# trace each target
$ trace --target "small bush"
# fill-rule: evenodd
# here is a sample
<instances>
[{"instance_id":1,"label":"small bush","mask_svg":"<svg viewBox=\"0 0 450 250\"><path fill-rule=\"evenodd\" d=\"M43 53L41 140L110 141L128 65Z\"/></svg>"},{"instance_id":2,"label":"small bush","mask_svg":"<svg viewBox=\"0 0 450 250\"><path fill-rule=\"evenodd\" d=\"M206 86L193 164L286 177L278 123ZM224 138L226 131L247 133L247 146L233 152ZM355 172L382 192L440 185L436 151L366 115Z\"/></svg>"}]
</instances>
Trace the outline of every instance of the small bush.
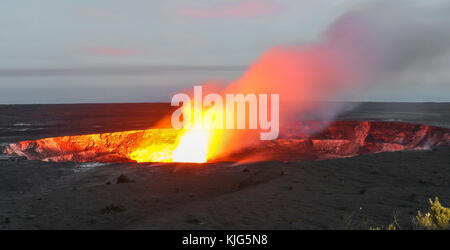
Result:
<instances>
[{"instance_id":1,"label":"small bush","mask_svg":"<svg viewBox=\"0 0 450 250\"><path fill-rule=\"evenodd\" d=\"M428 229L432 230L443 229L450 229L450 209L442 206L439 201L436 196L434 202L429 198L430 206L429 212L422 214L419 210L416 218L416 222L418 227L422 229Z\"/></svg>"},{"instance_id":2,"label":"small bush","mask_svg":"<svg viewBox=\"0 0 450 250\"><path fill-rule=\"evenodd\" d=\"M387 230L397 230L397 226L393 223L392 223L388 225Z\"/></svg>"},{"instance_id":3,"label":"small bush","mask_svg":"<svg viewBox=\"0 0 450 250\"><path fill-rule=\"evenodd\" d=\"M390 224L386 227L378 227L380 226L374 227L369 227L369 230L376 230L374 231L383 230L396 230L398 229L396 225L393 223Z\"/></svg>"}]
</instances>

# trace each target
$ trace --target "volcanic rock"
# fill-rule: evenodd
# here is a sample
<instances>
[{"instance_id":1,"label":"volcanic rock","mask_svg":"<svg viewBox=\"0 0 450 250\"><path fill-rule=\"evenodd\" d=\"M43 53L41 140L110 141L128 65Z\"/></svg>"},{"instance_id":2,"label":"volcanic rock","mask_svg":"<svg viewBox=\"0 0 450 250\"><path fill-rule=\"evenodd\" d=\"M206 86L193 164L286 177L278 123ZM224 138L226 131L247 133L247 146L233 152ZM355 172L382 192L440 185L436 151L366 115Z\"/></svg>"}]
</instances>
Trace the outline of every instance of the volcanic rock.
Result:
<instances>
[{"instance_id":1,"label":"volcanic rock","mask_svg":"<svg viewBox=\"0 0 450 250\"><path fill-rule=\"evenodd\" d=\"M131 179L127 176L123 174L121 174L117 179L116 183L118 184L125 183L131 183L135 181Z\"/></svg>"}]
</instances>

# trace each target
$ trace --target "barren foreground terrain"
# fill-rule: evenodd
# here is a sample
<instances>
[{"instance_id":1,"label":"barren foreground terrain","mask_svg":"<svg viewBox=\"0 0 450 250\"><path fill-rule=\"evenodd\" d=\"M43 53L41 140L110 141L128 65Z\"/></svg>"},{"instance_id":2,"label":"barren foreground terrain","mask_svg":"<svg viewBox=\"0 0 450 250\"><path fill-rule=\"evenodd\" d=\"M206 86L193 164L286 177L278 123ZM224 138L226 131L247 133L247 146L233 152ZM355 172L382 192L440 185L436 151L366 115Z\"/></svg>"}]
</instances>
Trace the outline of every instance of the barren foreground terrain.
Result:
<instances>
[{"instance_id":1,"label":"barren foreground terrain","mask_svg":"<svg viewBox=\"0 0 450 250\"><path fill-rule=\"evenodd\" d=\"M417 214L417 210L425 211L428 206L428 198L438 196L443 206L450 206L450 147L440 147L429 150L391 152L340 159L317 161L279 162L264 162L240 165L230 162L203 164L155 164L118 163L110 164L65 162L55 163L17 159L0 156L0 229L353 229L385 226L395 221L404 229L413 228L412 218ZM140 104L139 109L127 107L138 104L113 104L109 105L26 105L0 106L0 142L4 144L20 140L65 135L144 128L161 117L163 104ZM367 103L342 115L339 119L354 120L402 121L450 128L450 104L413 104ZM114 107L117 112L109 112Z\"/></svg>"}]
</instances>

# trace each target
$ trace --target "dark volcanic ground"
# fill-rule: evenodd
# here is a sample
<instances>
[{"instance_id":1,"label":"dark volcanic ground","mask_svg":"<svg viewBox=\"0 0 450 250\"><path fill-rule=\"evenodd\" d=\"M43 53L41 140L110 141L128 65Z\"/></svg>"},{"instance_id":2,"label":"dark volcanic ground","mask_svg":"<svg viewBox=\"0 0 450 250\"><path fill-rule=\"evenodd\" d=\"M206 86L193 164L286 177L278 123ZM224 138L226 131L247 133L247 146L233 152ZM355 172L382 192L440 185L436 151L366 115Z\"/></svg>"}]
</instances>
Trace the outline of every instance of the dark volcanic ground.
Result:
<instances>
[{"instance_id":1,"label":"dark volcanic ground","mask_svg":"<svg viewBox=\"0 0 450 250\"><path fill-rule=\"evenodd\" d=\"M181 228L204 229L341 229L364 228L389 225L396 219L402 228L411 228L413 219L419 209L423 211L428 207L428 198L438 196L443 206L450 206L450 147L444 147L431 150L384 153L336 160L293 162L265 162L236 166L231 163L194 165L184 164L140 164L128 163L103 165L94 163L51 163L36 161L0 160L0 229L90 229L94 228L115 229L164 229ZM81 105L0 105L0 143L54 136L93 133L148 128L169 111L167 104L85 104ZM355 109L342 115L340 120L369 120L402 121L450 128L450 104L364 103ZM117 179L123 173L130 180L117 184Z\"/></svg>"}]
</instances>

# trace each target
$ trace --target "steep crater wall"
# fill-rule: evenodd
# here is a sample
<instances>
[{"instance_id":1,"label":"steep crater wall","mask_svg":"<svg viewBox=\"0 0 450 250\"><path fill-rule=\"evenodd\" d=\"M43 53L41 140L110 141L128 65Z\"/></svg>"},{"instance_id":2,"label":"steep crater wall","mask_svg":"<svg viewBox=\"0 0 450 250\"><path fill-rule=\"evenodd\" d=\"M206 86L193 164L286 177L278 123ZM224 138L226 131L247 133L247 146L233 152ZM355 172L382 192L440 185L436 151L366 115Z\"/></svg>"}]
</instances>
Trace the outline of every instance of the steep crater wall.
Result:
<instances>
[{"instance_id":1,"label":"steep crater wall","mask_svg":"<svg viewBox=\"0 0 450 250\"><path fill-rule=\"evenodd\" d=\"M331 122L317 121L304 121L285 125L281 129L280 138L272 141L262 141L258 144L247 147L219 159L214 159L210 161L239 161L245 159L286 161L301 160L315 160L348 157L364 154L392 151L427 149L438 146L450 145L450 129L421 125L397 122L342 121ZM173 129L149 129L120 132L73 136L67 136L25 141L9 144L2 149L4 154L23 156L30 160L90 162L134 162L128 156L143 143L155 144L155 148L173 148L181 132Z\"/></svg>"}]
</instances>

